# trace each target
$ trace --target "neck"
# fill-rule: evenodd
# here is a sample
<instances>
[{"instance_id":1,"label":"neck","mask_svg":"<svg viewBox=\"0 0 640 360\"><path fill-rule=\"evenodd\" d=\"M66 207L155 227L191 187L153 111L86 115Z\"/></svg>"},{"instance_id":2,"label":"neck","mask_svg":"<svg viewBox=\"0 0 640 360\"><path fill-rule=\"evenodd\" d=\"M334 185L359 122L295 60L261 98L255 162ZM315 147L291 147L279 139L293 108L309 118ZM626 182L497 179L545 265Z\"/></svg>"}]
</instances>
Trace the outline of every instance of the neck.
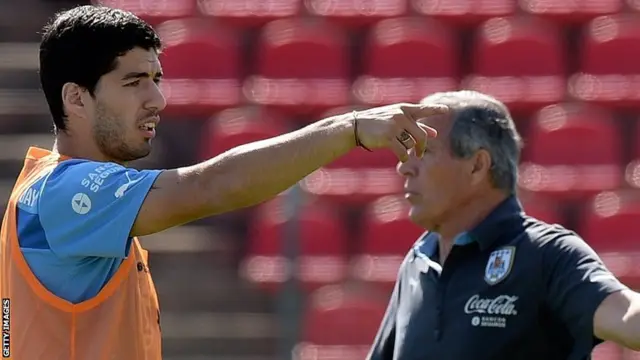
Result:
<instances>
[{"instance_id":1,"label":"neck","mask_svg":"<svg viewBox=\"0 0 640 360\"><path fill-rule=\"evenodd\" d=\"M93 141L79 141L84 138L80 136L73 136L73 132L70 128L64 131L59 131L56 135L52 150L52 152L67 156L73 158L84 159L101 162L115 162L114 159L111 159L103 154L98 147Z\"/></svg>"},{"instance_id":2,"label":"neck","mask_svg":"<svg viewBox=\"0 0 640 360\"><path fill-rule=\"evenodd\" d=\"M509 196L501 191L493 189L473 198L475 199L452 211L452 215L448 217L433 230L440 235L440 245L449 248L453 245L453 242L458 235L472 229L488 216L496 207Z\"/></svg>"}]
</instances>

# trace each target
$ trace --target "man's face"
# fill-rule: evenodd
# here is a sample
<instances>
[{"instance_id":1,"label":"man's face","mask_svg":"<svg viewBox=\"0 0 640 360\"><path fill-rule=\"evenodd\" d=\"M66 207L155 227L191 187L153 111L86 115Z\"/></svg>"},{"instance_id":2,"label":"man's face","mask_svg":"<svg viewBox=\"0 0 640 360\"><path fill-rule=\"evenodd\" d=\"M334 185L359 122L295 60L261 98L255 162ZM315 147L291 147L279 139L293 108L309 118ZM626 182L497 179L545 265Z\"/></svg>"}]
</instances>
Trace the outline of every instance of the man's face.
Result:
<instances>
[{"instance_id":1,"label":"man's face","mask_svg":"<svg viewBox=\"0 0 640 360\"><path fill-rule=\"evenodd\" d=\"M165 108L166 104L165 98L160 91L158 83L162 75L160 63L156 51L135 48L117 59L117 67L112 71L102 76L97 85L93 98L85 101L93 138L99 149L105 156L114 161L125 162L143 158L151 152L151 142L155 135L155 127L159 120L159 112Z\"/></svg>"},{"instance_id":2,"label":"man's face","mask_svg":"<svg viewBox=\"0 0 640 360\"><path fill-rule=\"evenodd\" d=\"M405 195L411 206L409 217L413 222L422 226L427 229L432 229L446 219L451 216L455 209L463 205L471 198L474 191L471 175L473 159L468 160L455 158L450 151L449 136L451 125L450 115L438 115L419 121L424 124L435 128L438 132L438 137L428 140L427 149L422 159L415 156L415 152L411 152L408 162L398 164L397 170L405 179Z\"/></svg>"}]
</instances>

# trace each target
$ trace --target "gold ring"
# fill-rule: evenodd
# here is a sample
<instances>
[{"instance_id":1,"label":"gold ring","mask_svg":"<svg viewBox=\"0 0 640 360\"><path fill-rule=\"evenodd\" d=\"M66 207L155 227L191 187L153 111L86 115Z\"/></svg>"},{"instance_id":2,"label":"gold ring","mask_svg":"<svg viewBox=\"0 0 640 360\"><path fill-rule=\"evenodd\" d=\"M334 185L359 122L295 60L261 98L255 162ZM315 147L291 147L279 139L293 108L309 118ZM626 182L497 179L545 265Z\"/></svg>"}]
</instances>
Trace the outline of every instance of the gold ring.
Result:
<instances>
[{"instance_id":1,"label":"gold ring","mask_svg":"<svg viewBox=\"0 0 640 360\"><path fill-rule=\"evenodd\" d=\"M407 131L403 131L398 137L398 140L403 143L407 142L407 141L411 140L411 136L410 135Z\"/></svg>"}]
</instances>

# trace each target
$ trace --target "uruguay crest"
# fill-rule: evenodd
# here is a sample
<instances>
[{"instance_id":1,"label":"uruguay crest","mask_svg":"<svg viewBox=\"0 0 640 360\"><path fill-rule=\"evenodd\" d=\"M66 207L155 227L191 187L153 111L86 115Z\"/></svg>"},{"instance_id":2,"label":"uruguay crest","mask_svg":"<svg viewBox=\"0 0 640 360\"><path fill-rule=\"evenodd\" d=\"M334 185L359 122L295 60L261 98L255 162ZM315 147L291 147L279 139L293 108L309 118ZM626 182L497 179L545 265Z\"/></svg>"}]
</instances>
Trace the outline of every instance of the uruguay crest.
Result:
<instances>
[{"instance_id":1,"label":"uruguay crest","mask_svg":"<svg viewBox=\"0 0 640 360\"><path fill-rule=\"evenodd\" d=\"M484 280L490 285L495 285L505 279L510 273L512 268L516 250L515 246L509 246L496 249L491 253L485 269Z\"/></svg>"}]
</instances>

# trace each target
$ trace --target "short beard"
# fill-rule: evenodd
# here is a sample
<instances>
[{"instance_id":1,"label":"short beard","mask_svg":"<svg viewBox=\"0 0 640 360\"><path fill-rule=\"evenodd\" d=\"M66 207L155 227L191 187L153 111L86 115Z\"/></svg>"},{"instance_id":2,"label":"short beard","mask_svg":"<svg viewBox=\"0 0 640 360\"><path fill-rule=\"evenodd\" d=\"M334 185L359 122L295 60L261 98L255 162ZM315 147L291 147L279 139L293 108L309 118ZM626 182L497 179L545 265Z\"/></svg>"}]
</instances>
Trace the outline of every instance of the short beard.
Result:
<instances>
[{"instance_id":1,"label":"short beard","mask_svg":"<svg viewBox=\"0 0 640 360\"><path fill-rule=\"evenodd\" d=\"M107 107L97 102L95 114L95 123L93 129L93 136L100 151L109 158L117 162L130 162L147 156L150 152L150 145L146 143L136 148L126 142L126 135L127 131L122 121L107 109Z\"/></svg>"}]
</instances>

